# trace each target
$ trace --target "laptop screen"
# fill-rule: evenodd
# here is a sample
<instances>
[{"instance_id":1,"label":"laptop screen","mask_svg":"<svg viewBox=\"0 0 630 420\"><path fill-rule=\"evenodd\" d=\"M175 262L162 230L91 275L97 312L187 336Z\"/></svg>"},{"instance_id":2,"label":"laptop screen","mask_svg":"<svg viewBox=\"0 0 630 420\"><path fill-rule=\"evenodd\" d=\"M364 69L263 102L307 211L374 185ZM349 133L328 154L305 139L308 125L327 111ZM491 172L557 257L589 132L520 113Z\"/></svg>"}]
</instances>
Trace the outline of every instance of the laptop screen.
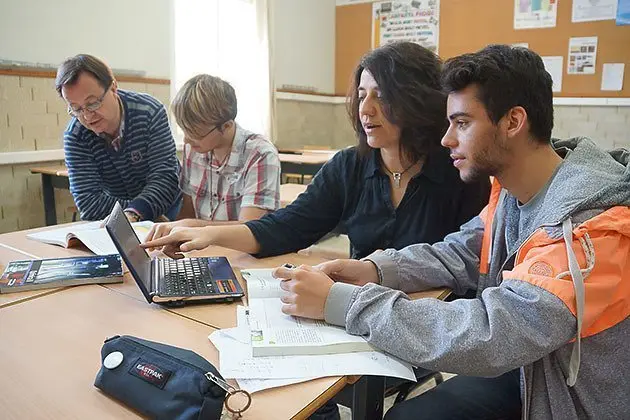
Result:
<instances>
[{"instance_id":1,"label":"laptop screen","mask_svg":"<svg viewBox=\"0 0 630 420\"><path fill-rule=\"evenodd\" d=\"M151 303L151 258L144 249L140 247L140 241L132 228L119 203L116 203L106 223L106 229L120 254L147 300Z\"/></svg>"}]
</instances>

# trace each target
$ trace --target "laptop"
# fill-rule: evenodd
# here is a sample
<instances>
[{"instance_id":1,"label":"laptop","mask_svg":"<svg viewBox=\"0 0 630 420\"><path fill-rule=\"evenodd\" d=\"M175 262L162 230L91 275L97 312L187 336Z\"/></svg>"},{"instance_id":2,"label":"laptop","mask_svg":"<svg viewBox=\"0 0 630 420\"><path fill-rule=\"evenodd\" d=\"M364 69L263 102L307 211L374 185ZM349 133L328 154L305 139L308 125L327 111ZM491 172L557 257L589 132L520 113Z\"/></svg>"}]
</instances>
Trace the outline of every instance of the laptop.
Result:
<instances>
[{"instance_id":1,"label":"laptop","mask_svg":"<svg viewBox=\"0 0 630 420\"><path fill-rule=\"evenodd\" d=\"M231 301L245 295L226 257L209 257L187 258L175 260L168 258L151 258L147 252L140 246L140 241L118 202L117 202L105 224L105 228L140 289L148 302L166 305L181 305L189 303L220 302Z\"/></svg>"}]
</instances>

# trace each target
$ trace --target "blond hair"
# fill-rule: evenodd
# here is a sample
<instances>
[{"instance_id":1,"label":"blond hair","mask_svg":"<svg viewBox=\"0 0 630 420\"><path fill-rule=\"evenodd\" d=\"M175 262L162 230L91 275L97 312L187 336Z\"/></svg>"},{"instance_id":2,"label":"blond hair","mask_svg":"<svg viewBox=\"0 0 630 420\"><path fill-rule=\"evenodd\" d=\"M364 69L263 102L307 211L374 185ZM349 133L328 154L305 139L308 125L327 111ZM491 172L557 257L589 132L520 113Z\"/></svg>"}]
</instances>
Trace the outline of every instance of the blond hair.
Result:
<instances>
[{"instance_id":1,"label":"blond hair","mask_svg":"<svg viewBox=\"0 0 630 420\"><path fill-rule=\"evenodd\" d=\"M189 133L193 135L202 135L206 131L236 118L237 112L237 101L234 89L229 83L217 77L205 74L200 74L188 80L177 93L172 103L172 110L177 123L185 133Z\"/></svg>"}]
</instances>

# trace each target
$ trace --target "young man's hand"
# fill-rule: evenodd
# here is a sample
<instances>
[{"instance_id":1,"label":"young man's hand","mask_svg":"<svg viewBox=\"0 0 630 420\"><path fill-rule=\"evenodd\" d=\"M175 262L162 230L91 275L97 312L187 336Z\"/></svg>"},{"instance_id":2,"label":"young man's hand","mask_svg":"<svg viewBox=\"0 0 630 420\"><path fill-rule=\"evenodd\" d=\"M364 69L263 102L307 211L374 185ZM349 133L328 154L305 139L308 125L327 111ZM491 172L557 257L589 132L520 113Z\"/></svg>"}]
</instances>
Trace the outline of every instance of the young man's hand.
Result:
<instances>
[{"instance_id":1,"label":"young man's hand","mask_svg":"<svg viewBox=\"0 0 630 420\"><path fill-rule=\"evenodd\" d=\"M321 271L337 282L342 282L362 286L368 283L379 283L379 277L376 267L372 262L349 259L339 259L322 263L313 268Z\"/></svg>"},{"instance_id":2,"label":"young man's hand","mask_svg":"<svg viewBox=\"0 0 630 420\"><path fill-rule=\"evenodd\" d=\"M274 277L284 279L279 286L287 293L280 298L284 304L282 308L283 313L291 315L314 319L324 319L324 311L327 298L334 281L321 271L309 266L302 265L296 268L288 268L284 266L276 268L273 272Z\"/></svg>"},{"instance_id":3,"label":"young man's hand","mask_svg":"<svg viewBox=\"0 0 630 420\"><path fill-rule=\"evenodd\" d=\"M189 252L195 250L200 250L212 245L212 238L211 231L212 227L176 227L171 228L169 233L156 239L148 240L140 246L144 248L149 249L161 248L162 252L168 256L175 259L179 259L184 257L183 252Z\"/></svg>"}]
</instances>

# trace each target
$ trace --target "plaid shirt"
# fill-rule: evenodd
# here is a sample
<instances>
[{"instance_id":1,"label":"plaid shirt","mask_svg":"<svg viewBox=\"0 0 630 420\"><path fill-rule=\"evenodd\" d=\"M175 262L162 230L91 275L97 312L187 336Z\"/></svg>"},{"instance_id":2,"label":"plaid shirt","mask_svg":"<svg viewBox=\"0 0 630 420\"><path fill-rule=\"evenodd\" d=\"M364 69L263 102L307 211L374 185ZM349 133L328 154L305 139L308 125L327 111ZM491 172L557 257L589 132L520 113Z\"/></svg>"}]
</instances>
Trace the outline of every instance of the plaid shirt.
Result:
<instances>
[{"instance_id":1,"label":"plaid shirt","mask_svg":"<svg viewBox=\"0 0 630 420\"><path fill-rule=\"evenodd\" d=\"M184 155L180 181L180 186L183 192L191 197L197 218L216 221L239 220L240 208L245 207L255 207L268 210L274 210L280 207L279 189L280 185L280 163L277 150L271 142L259 135L247 131L236 125L235 137L229 157L223 165L215 159L211 163L211 153L200 154L192 151L189 145L184 145Z\"/></svg>"}]
</instances>

